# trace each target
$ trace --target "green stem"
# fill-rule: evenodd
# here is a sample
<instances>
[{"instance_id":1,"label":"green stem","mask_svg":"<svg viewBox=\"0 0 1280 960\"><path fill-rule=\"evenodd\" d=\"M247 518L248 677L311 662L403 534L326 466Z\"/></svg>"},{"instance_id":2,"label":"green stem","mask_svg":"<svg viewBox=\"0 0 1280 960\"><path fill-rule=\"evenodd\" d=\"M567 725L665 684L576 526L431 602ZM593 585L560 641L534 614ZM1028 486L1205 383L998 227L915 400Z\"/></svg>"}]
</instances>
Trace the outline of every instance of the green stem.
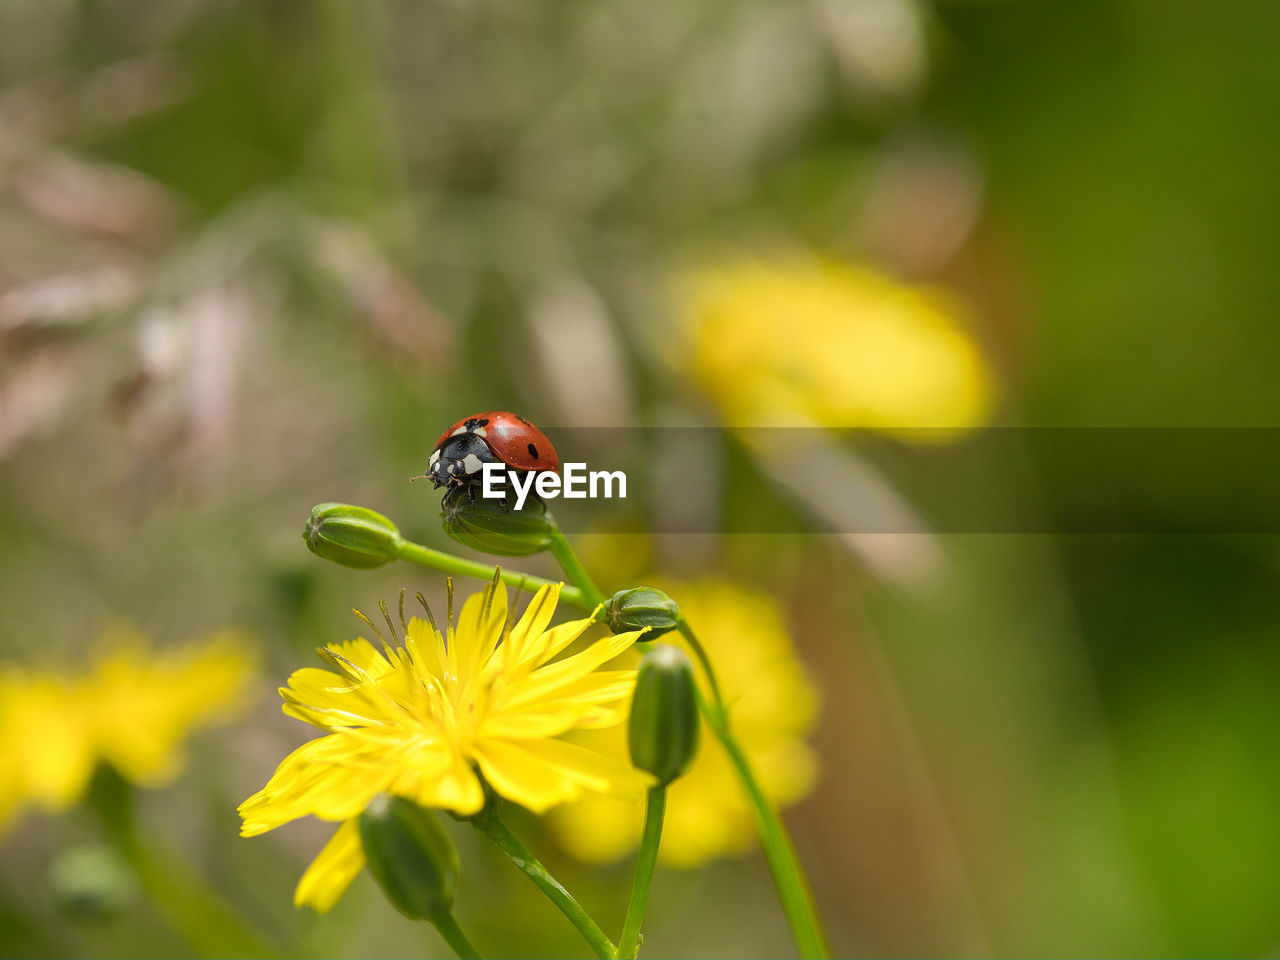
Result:
<instances>
[{"instance_id":1,"label":"green stem","mask_svg":"<svg viewBox=\"0 0 1280 960\"><path fill-rule=\"evenodd\" d=\"M664 818L666 797L666 786L662 785L650 789L648 793L645 823L629 905L617 952L618 960L632 960L638 955L641 927L643 922L660 843Z\"/></svg>"},{"instance_id":2,"label":"green stem","mask_svg":"<svg viewBox=\"0 0 1280 960\"><path fill-rule=\"evenodd\" d=\"M437 915L430 920L456 954L462 960L479 960L479 955L457 923L452 913L447 911Z\"/></svg>"},{"instance_id":3,"label":"green stem","mask_svg":"<svg viewBox=\"0 0 1280 960\"><path fill-rule=\"evenodd\" d=\"M138 829L133 800L134 788L113 768L103 763L96 769L86 798L101 820L110 839L137 876L139 884L160 914L187 942L194 953L208 957L245 956L281 956L281 951L263 935L250 927L237 911L196 873L177 861L165 859Z\"/></svg>"},{"instance_id":4,"label":"green stem","mask_svg":"<svg viewBox=\"0 0 1280 960\"><path fill-rule=\"evenodd\" d=\"M581 905L546 869L509 829L496 812L487 810L471 819L472 824L494 843L512 862L515 866L528 876L573 924L602 960L614 960L617 948Z\"/></svg>"},{"instance_id":5,"label":"green stem","mask_svg":"<svg viewBox=\"0 0 1280 960\"><path fill-rule=\"evenodd\" d=\"M706 674L713 699L711 705L699 694L699 709L729 755L736 773L749 799L761 844L784 912L801 956L807 958L822 958L828 955L811 894L785 826L762 790L741 747L730 729L728 713L710 660L689 624L681 617L677 627L690 646ZM581 564L558 528L550 549L570 581L577 586L586 601L603 602L604 598Z\"/></svg>"},{"instance_id":6,"label":"green stem","mask_svg":"<svg viewBox=\"0 0 1280 960\"><path fill-rule=\"evenodd\" d=\"M553 533L549 549L571 583L576 586L585 602L592 609L605 602L606 598L591 578L557 524L553 523Z\"/></svg>"},{"instance_id":7,"label":"green stem","mask_svg":"<svg viewBox=\"0 0 1280 960\"><path fill-rule=\"evenodd\" d=\"M727 709L723 699L716 675L706 652L682 613L678 621L677 628L691 648L703 669L710 687L715 708L722 718L722 724L727 730Z\"/></svg>"},{"instance_id":8,"label":"green stem","mask_svg":"<svg viewBox=\"0 0 1280 960\"><path fill-rule=\"evenodd\" d=\"M726 715L719 711L711 711L699 693L699 704L704 716L726 751L749 800L763 852L800 956L804 958L825 958L829 956L810 889L784 823L764 792L756 778L746 755L729 728Z\"/></svg>"},{"instance_id":9,"label":"green stem","mask_svg":"<svg viewBox=\"0 0 1280 960\"><path fill-rule=\"evenodd\" d=\"M406 540L399 551L399 558L411 562L459 576L473 577L491 582L498 567L465 559ZM502 582L512 587L535 590L553 582L538 576L502 568L500 575ZM598 601L585 599L581 590L573 586L564 586L561 591L560 597L561 601L589 611L595 607Z\"/></svg>"}]
</instances>

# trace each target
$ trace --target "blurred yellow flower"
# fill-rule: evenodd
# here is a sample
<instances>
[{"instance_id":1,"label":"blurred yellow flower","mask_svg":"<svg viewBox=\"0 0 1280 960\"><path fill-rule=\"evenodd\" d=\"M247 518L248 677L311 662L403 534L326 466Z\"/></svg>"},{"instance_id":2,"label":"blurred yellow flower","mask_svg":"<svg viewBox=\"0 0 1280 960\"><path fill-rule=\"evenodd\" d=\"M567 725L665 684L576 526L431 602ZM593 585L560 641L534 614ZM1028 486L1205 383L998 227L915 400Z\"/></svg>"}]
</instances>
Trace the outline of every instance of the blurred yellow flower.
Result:
<instances>
[{"instance_id":1,"label":"blurred yellow flower","mask_svg":"<svg viewBox=\"0 0 1280 960\"><path fill-rule=\"evenodd\" d=\"M735 427L813 425L841 428L871 428L889 431L917 428L963 429L981 423L991 403L992 381L985 361L958 321L957 305L938 294L904 286L868 268L845 263L796 259L777 262L738 261L689 273L677 284L677 311L686 351L682 363L716 403L727 423Z\"/></svg>"},{"instance_id":2,"label":"blurred yellow flower","mask_svg":"<svg viewBox=\"0 0 1280 960\"><path fill-rule=\"evenodd\" d=\"M819 697L792 645L776 602L770 596L721 580L703 580L684 584L652 581L678 601L716 669L734 729L768 797L781 807L795 803L808 794L817 777L817 759L804 738L815 723ZM669 786L660 858L675 867L693 867L713 858L743 854L752 849L755 833L750 809L724 750L704 721L700 750L689 772ZM643 803L610 797L590 797L552 811L551 826L562 844L572 855L589 862L609 862L620 858L637 846L644 818ZM623 759L627 756L625 728L581 735L579 742ZM664 643L683 643L675 633L662 637Z\"/></svg>"},{"instance_id":3,"label":"blurred yellow flower","mask_svg":"<svg viewBox=\"0 0 1280 960\"><path fill-rule=\"evenodd\" d=\"M253 837L304 815L343 823L304 875L295 893L295 904L329 910L365 863L355 820L376 794L385 792L468 816L480 812L485 802L481 776L495 792L538 813L591 791L639 795L652 780L623 760L606 757L558 738L571 730L610 727L625 719L625 704L635 684L635 670L598 670L633 644L639 631L607 637L564 659L553 660L592 625L589 617L548 629L560 594L559 584L540 589L515 627L508 627L507 589L499 584L469 598L444 637L434 625L414 618L407 626L403 647L380 652L362 638L320 651L338 672L309 667L295 672L281 692L286 713L328 732L288 755L265 787L241 805L242 835Z\"/></svg>"},{"instance_id":4,"label":"blurred yellow flower","mask_svg":"<svg viewBox=\"0 0 1280 960\"><path fill-rule=\"evenodd\" d=\"M98 762L106 762L131 781L148 788L162 785L177 775L183 766L183 745L192 731L227 718L239 703L257 663L251 647L238 636L228 633L155 651L134 631L121 627L104 636L95 659L83 674L61 674L31 670L12 665L0 665L0 787L0 828L29 804L47 810L61 810L80 798Z\"/></svg>"}]
</instances>

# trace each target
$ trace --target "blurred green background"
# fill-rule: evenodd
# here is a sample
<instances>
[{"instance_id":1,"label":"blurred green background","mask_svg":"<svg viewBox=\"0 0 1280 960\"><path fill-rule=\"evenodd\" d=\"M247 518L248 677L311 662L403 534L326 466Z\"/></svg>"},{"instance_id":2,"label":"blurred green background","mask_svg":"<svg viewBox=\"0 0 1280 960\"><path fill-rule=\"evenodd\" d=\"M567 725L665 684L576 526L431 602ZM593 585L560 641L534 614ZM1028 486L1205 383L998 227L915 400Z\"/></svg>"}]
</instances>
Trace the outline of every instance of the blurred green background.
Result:
<instances>
[{"instance_id":1,"label":"blurred green background","mask_svg":"<svg viewBox=\"0 0 1280 960\"><path fill-rule=\"evenodd\" d=\"M357 633L350 607L370 608L402 586L439 593L438 577L398 567L360 575L311 558L297 536L312 503L342 499L383 510L421 541L443 547L432 491L411 485L441 428L476 409L509 408L554 427L717 422L714 407L681 364L669 282L690 264L733 253L807 250L950 291L995 374L995 424L1047 426L1277 426L1280 257L1280 6L1273 3L920 3L909 0L594 3L9 0L0 7L0 636L3 660L72 669L107 626L128 620L162 643L241 625L257 635L264 661L253 709L231 727L196 737L185 777L140 798L149 832L287 955L418 956L442 949L432 934L396 917L366 878L326 917L292 909L292 885L327 831L301 827L240 841L235 807L306 734L278 712L273 689L319 645ZM1279 551L1275 536L1168 536L1156 531L1115 536L969 535L857 544L832 536L581 539L606 592L649 574L721 574L776 595L823 692L817 789L787 814L837 956L1273 955L1280 948ZM103 919L70 916L51 892L58 854L104 839L95 816L81 807L56 816L27 813L0 841L0 955L163 956L198 952L139 895ZM791 950L761 859L659 873L646 930L646 955L775 956ZM459 916L494 953L582 955L567 926L507 864L456 830L465 869ZM530 818L528 838L611 928L620 922L630 868L583 868L559 854ZM748 470L719 480L754 492L765 482ZM909 562L927 539L927 573Z\"/></svg>"}]
</instances>

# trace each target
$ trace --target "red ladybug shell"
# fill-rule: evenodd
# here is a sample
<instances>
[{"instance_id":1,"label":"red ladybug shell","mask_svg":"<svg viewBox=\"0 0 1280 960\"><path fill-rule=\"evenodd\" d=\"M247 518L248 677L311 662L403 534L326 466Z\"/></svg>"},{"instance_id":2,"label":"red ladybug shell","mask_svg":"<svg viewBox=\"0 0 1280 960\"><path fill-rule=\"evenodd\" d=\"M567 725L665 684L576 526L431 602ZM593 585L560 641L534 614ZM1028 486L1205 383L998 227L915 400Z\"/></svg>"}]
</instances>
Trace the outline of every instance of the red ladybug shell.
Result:
<instances>
[{"instance_id":1,"label":"red ladybug shell","mask_svg":"<svg viewBox=\"0 0 1280 960\"><path fill-rule=\"evenodd\" d=\"M450 437L466 432L474 433L482 438L495 456L512 468L530 471L559 469L558 455L548 438L534 424L508 411L489 411L476 414L459 421L444 432L434 447L438 450Z\"/></svg>"}]
</instances>

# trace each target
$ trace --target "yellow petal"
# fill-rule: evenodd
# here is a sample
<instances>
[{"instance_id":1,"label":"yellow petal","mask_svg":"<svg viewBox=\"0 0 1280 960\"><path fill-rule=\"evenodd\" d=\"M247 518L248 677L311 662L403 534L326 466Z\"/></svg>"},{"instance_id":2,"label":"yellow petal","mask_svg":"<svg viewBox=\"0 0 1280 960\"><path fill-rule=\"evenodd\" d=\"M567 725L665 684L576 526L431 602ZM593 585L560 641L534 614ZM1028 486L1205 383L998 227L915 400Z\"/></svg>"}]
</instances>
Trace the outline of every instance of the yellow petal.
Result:
<instances>
[{"instance_id":1,"label":"yellow petal","mask_svg":"<svg viewBox=\"0 0 1280 960\"><path fill-rule=\"evenodd\" d=\"M630 762L603 755L580 745L557 739L550 739L535 743L533 751L541 762L556 767L572 777L588 789L627 797L638 796L654 784L654 777L633 767Z\"/></svg>"},{"instance_id":2,"label":"yellow petal","mask_svg":"<svg viewBox=\"0 0 1280 960\"><path fill-rule=\"evenodd\" d=\"M544 633L537 644L537 651L532 655L534 666L540 666L549 661L578 639L594 621L590 617L567 622Z\"/></svg>"},{"instance_id":3,"label":"yellow petal","mask_svg":"<svg viewBox=\"0 0 1280 960\"><path fill-rule=\"evenodd\" d=\"M561 584L548 584L537 590L521 618L512 629L506 643L508 647L508 664L512 666L523 663L539 655L546 646L542 641L544 632L555 612L561 589Z\"/></svg>"},{"instance_id":4,"label":"yellow petal","mask_svg":"<svg viewBox=\"0 0 1280 960\"><path fill-rule=\"evenodd\" d=\"M600 730L616 726L626 720L629 714L628 705L623 704L609 707L603 706L596 706L588 708L580 715L576 725L576 729L583 730Z\"/></svg>"},{"instance_id":5,"label":"yellow petal","mask_svg":"<svg viewBox=\"0 0 1280 960\"><path fill-rule=\"evenodd\" d=\"M580 653L566 659L540 668L515 690L507 702L512 706L524 704L552 695L560 689L584 677L603 664L617 656L633 644L643 631L634 631L601 639Z\"/></svg>"},{"instance_id":6,"label":"yellow petal","mask_svg":"<svg viewBox=\"0 0 1280 960\"><path fill-rule=\"evenodd\" d=\"M510 740L524 740L558 736L575 727L581 714L590 708L577 709L568 707L557 710L548 709L521 711L491 717L486 720L480 731L480 737Z\"/></svg>"},{"instance_id":7,"label":"yellow petal","mask_svg":"<svg viewBox=\"0 0 1280 960\"><path fill-rule=\"evenodd\" d=\"M342 694L359 688L359 684L336 672L319 668L309 667L296 670L289 677L287 686L299 695Z\"/></svg>"},{"instance_id":8,"label":"yellow petal","mask_svg":"<svg viewBox=\"0 0 1280 960\"><path fill-rule=\"evenodd\" d=\"M634 690L636 679L636 670L596 671L563 686L539 700L516 705L505 702L493 711L481 727L481 736L515 740L557 736L576 727L600 728L620 721L625 714L626 701Z\"/></svg>"},{"instance_id":9,"label":"yellow petal","mask_svg":"<svg viewBox=\"0 0 1280 960\"><path fill-rule=\"evenodd\" d=\"M25 728L40 730L40 740L27 743L22 762L22 770L32 800L50 810L61 810L72 804L83 792L91 777L95 761L92 739L83 728L84 721L74 713L49 712L41 712L41 726Z\"/></svg>"},{"instance_id":10,"label":"yellow petal","mask_svg":"<svg viewBox=\"0 0 1280 960\"><path fill-rule=\"evenodd\" d=\"M366 862L361 843L356 819L352 818L343 823L305 871L295 891L294 902L296 907L309 906L321 913L329 911L349 886Z\"/></svg>"},{"instance_id":11,"label":"yellow petal","mask_svg":"<svg viewBox=\"0 0 1280 960\"><path fill-rule=\"evenodd\" d=\"M290 677L287 686L277 690L285 702L284 712L321 728L329 729L376 723L385 712L366 690L366 686L334 672L317 668L304 668L295 671Z\"/></svg>"},{"instance_id":12,"label":"yellow petal","mask_svg":"<svg viewBox=\"0 0 1280 960\"><path fill-rule=\"evenodd\" d=\"M519 744L487 739L477 753L478 762L488 782L501 795L538 813L560 803L575 799L585 790L606 793L637 794L653 783L652 778L626 764L603 756L581 747L558 740L546 739Z\"/></svg>"},{"instance_id":13,"label":"yellow petal","mask_svg":"<svg viewBox=\"0 0 1280 960\"><path fill-rule=\"evenodd\" d=\"M374 680L391 671L391 665L380 650L365 638L358 639L327 645L324 649L358 668Z\"/></svg>"},{"instance_id":14,"label":"yellow petal","mask_svg":"<svg viewBox=\"0 0 1280 960\"><path fill-rule=\"evenodd\" d=\"M629 698L635 687L637 671L633 669L625 670L595 670L582 677L561 686L555 690L554 695L548 695L541 703L549 702L556 705L569 704L578 705L599 704Z\"/></svg>"},{"instance_id":15,"label":"yellow petal","mask_svg":"<svg viewBox=\"0 0 1280 960\"><path fill-rule=\"evenodd\" d=\"M383 761L386 749L350 736L335 734L307 742L284 759L265 787L241 804L239 811L243 819L241 836L253 836L266 832L294 819L309 815L332 821L346 820L358 814L375 794L384 790L397 771Z\"/></svg>"},{"instance_id":16,"label":"yellow petal","mask_svg":"<svg viewBox=\"0 0 1280 960\"><path fill-rule=\"evenodd\" d=\"M581 786L560 770L539 761L538 757L527 748L495 740L486 740L476 754L481 769L490 786L504 797L538 814L556 805L576 798L581 792Z\"/></svg>"},{"instance_id":17,"label":"yellow petal","mask_svg":"<svg viewBox=\"0 0 1280 960\"><path fill-rule=\"evenodd\" d=\"M432 628L429 623L414 616L410 621L406 633L405 645L410 653L411 660L420 672L439 678L444 676L444 640L440 633Z\"/></svg>"},{"instance_id":18,"label":"yellow petal","mask_svg":"<svg viewBox=\"0 0 1280 960\"><path fill-rule=\"evenodd\" d=\"M460 756L455 756L451 764L434 776L422 776L415 789L407 789L399 782L393 791L422 805L452 810L463 815L477 814L484 806L484 792L479 779L468 763Z\"/></svg>"},{"instance_id":19,"label":"yellow petal","mask_svg":"<svg viewBox=\"0 0 1280 960\"><path fill-rule=\"evenodd\" d=\"M457 646L457 664L460 677L476 677L481 667L499 644L506 624L507 610L507 591L505 585L500 582L487 586L481 593L470 596L464 604L459 618L455 639Z\"/></svg>"}]
</instances>

